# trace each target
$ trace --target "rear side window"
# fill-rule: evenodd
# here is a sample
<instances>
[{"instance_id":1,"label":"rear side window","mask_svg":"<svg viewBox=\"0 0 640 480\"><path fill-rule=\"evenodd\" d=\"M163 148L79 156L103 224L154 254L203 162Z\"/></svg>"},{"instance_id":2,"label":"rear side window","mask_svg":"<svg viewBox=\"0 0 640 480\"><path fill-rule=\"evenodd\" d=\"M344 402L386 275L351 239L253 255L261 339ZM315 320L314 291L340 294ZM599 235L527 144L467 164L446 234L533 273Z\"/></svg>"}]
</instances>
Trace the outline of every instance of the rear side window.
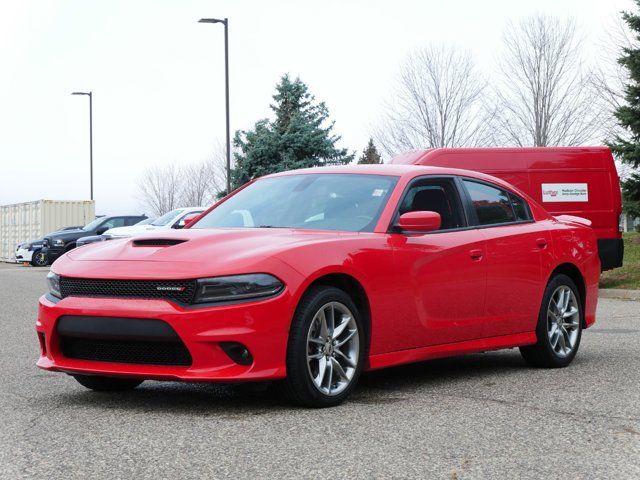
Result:
<instances>
[{"instance_id":1,"label":"rear side window","mask_svg":"<svg viewBox=\"0 0 640 480\"><path fill-rule=\"evenodd\" d=\"M468 192L480 225L488 225L508 223L524 220L528 220L527 214L528 210L523 200L505 190L489 185L468 180L462 180Z\"/></svg>"},{"instance_id":2,"label":"rear side window","mask_svg":"<svg viewBox=\"0 0 640 480\"><path fill-rule=\"evenodd\" d=\"M531 220L531 215L528 206L524 200L513 193L509 192L508 194L511 201L515 216L517 221L524 221Z\"/></svg>"}]
</instances>

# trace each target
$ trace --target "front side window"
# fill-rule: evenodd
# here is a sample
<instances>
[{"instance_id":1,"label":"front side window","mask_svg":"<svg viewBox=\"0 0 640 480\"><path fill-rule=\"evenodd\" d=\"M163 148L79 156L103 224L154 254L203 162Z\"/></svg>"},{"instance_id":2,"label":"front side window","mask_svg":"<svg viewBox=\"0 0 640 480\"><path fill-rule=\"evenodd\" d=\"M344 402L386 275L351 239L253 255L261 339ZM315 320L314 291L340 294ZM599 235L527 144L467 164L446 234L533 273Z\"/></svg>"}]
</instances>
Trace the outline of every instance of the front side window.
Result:
<instances>
[{"instance_id":1,"label":"front side window","mask_svg":"<svg viewBox=\"0 0 640 480\"><path fill-rule=\"evenodd\" d=\"M441 230L460 228L465 226L460 199L454 182L454 180L445 178L419 180L413 183L405 195L400 205L399 211L399 215L409 212L418 211L433 211L439 213L441 217Z\"/></svg>"},{"instance_id":2,"label":"front side window","mask_svg":"<svg viewBox=\"0 0 640 480\"><path fill-rule=\"evenodd\" d=\"M528 208L522 199L510 193L503 189L482 183L469 180L462 180L468 192L480 225L488 225L508 223L519 221L529 220Z\"/></svg>"},{"instance_id":3,"label":"front side window","mask_svg":"<svg viewBox=\"0 0 640 480\"><path fill-rule=\"evenodd\" d=\"M82 230L89 232L90 232L97 228L104 220L103 218L97 218L91 222L83 227L82 226Z\"/></svg>"},{"instance_id":4,"label":"front side window","mask_svg":"<svg viewBox=\"0 0 640 480\"><path fill-rule=\"evenodd\" d=\"M245 228L287 228L354 231L372 231L397 181L397 177L365 174L296 174L261 179L248 186L218 206L190 228L222 228L226 227Z\"/></svg>"},{"instance_id":5,"label":"front side window","mask_svg":"<svg viewBox=\"0 0 640 480\"><path fill-rule=\"evenodd\" d=\"M105 228L109 229L114 228L121 227L125 225L125 218L121 217L117 217L111 219L107 221L103 224L102 223L101 228Z\"/></svg>"}]
</instances>

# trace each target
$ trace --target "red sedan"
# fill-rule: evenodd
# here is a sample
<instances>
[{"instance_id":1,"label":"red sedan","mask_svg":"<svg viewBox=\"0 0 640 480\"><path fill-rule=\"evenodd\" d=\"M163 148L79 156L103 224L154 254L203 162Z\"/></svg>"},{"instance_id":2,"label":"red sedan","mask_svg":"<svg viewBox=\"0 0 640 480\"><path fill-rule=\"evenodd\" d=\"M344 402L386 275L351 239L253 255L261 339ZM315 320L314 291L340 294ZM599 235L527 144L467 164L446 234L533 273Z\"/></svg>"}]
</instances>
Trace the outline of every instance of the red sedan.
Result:
<instances>
[{"instance_id":1,"label":"red sedan","mask_svg":"<svg viewBox=\"0 0 640 480\"><path fill-rule=\"evenodd\" d=\"M50 291L40 299L37 329L41 350L38 367L67 373L92 390L120 390L134 388L146 379L232 382L276 380L293 401L306 406L331 406L342 402L354 388L361 371L465 353L518 347L527 362L540 367L567 367L578 351L582 330L594 324L600 267L596 238L587 221L577 217L553 217L521 191L499 179L471 171L407 165L379 165L318 168L281 173L253 181L201 215L188 229L91 245L70 251L54 263L48 278Z\"/></svg>"}]
</instances>

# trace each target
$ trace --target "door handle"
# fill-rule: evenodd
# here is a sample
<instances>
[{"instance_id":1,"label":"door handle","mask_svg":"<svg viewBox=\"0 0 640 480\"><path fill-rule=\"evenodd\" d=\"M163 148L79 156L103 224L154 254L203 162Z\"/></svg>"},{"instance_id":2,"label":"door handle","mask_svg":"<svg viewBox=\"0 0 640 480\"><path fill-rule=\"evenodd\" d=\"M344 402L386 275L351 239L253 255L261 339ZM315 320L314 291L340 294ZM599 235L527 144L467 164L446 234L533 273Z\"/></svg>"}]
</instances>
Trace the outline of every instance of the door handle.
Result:
<instances>
[{"instance_id":1,"label":"door handle","mask_svg":"<svg viewBox=\"0 0 640 480\"><path fill-rule=\"evenodd\" d=\"M471 249L469 253L472 260L476 261L481 260L483 255L483 251L479 249Z\"/></svg>"},{"instance_id":2,"label":"door handle","mask_svg":"<svg viewBox=\"0 0 640 480\"><path fill-rule=\"evenodd\" d=\"M537 245L540 249L543 249L547 247L547 240L544 238L539 238L535 240Z\"/></svg>"}]
</instances>

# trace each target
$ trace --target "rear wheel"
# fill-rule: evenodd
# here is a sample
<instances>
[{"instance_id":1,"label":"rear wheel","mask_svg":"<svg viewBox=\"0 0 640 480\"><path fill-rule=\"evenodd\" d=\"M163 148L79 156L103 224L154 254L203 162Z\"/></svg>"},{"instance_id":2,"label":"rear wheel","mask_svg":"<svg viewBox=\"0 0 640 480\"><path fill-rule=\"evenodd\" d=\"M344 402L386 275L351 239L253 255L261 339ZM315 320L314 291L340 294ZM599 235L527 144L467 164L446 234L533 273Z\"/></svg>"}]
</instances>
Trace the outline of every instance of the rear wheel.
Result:
<instances>
[{"instance_id":1,"label":"rear wheel","mask_svg":"<svg viewBox=\"0 0 640 480\"><path fill-rule=\"evenodd\" d=\"M73 375L76 380L82 385L87 388L96 391L121 391L132 390L141 384L145 380L99 376L81 375Z\"/></svg>"},{"instance_id":2,"label":"rear wheel","mask_svg":"<svg viewBox=\"0 0 640 480\"><path fill-rule=\"evenodd\" d=\"M341 290L333 287L320 286L311 288L305 295L297 310L291 326L287 356L287 378L283 385L286 395L295 403L310 407L328 407L340 404L354 388L361 371L364 357L364 337L361 318L356 306L349 296Z\"/></svg>"},{"instance_id":3,"label":"rear wheel","mask_svg":"<svg viewBox=\"0 0 640 480\"><path fill-rule=\"evenodd\" d=\"M536 331L538 342L534 345L519 348L526 362L536 367L555 368L565 367L570 364L578 350L581 338L583 315L581 299L574 282L567 275L557 274L549 281L544 294Z\"/></svg>"}]
</instances>

